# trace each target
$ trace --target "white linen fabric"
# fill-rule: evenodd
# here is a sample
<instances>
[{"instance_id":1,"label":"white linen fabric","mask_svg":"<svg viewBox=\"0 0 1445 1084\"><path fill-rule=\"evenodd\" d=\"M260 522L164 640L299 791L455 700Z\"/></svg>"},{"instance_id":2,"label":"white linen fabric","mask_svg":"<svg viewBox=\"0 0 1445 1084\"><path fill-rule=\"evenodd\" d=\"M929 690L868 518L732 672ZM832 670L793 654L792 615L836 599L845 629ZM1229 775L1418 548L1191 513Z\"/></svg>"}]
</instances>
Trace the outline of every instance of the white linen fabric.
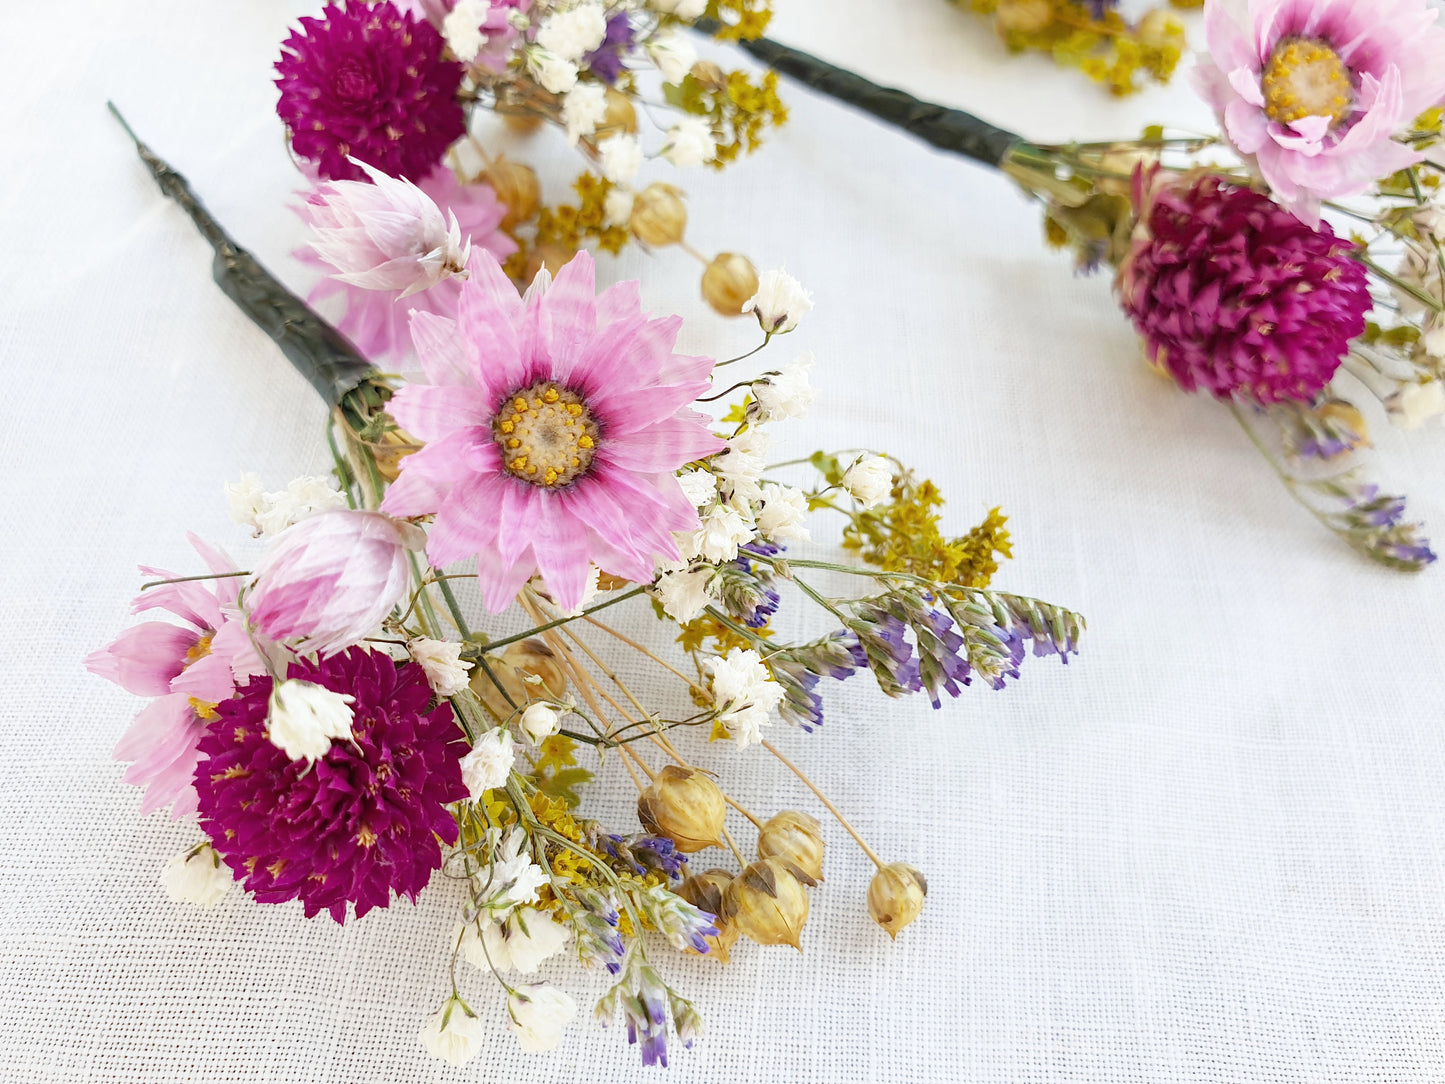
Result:
<instances>
[{"instance_id":1,"label":"white linen fabric","mask_svg":"<svg viewBox=\"0 0 1445 1084\"><path fill-rule=\"evenodd\" d=\"M658 963L707 1016L711 1034L668 1070L676 1082L1434 1082L1445 1078L1445 670L1445 569L1406 577L1362 562L1292 504L1225 411L1150 374L1103 278L1081 278L1042 244L1036 212L999 176L923 147L793 86L791 122L762 153L725 172L688 174L692 243L784 265L814 292L817 307L771 357L813 349L818 397L810 418L779 427L788 457L820 447L885 447L942 485L956 531L1001 503L1018 541L997 586L1076 606L1091 622L1082 655L1067 668L1036 659L1006 693L974 688L942 710L885 699L863 678L828 689L828 723L813 736L773 729L883 855L925 869L931 889L923 918L892 944L863 911L870 866L836 825L801 952L740 946L728 968L656 949ZM426 1057L416 1034L447 992L447 943L459 894L448 883L345 928L233 894L209 913L168 901L157 880L164 862L199 836L159 815L144 818L108 752L141 703L82 670L80 659L124 627L140 563L197 572L184 531L255 553L227 516L220 486L253 469L272 487L328 467L321 402L209 280L210 251L178 208L161 197L102 103L114 97L144 137L182 172L237 238L298 287L312 278L289 254L302 234L286 203L299 182L274 115L270 63L300 2L11 5L0 64L7 133L0 183L0 353L4 370L0 662L0 1078L28 1082L659 1081L621 1037L579 1020L555 1054L525 1055L502 1029L502 996L463 964L462 987L492 1029L480 1059L458 1070ZM1151 120L1208 125L1184 83L1119 103L1041 59L1007 59L983 23L938 0L780 0L775 37L1044 139L1129 135ZM752 346L754 333L704 310L691 261L665 250L600 262L604 279L640 276L649 308L686 315L685 348L728 357ZM1445 534L1445 437L1438 429L1402 437L1373 412L1381 478ZM697 751L750 807L820 809L775 761L725 744ZM576 164L560 135L541 133L526 146L557 197ZM610 763L594 787L593 808L630 831L631 783ZM595 995L601 980L560 961L547 974ZM641 607L622 622L655 636Z\"/></svg>"}]
</instances>

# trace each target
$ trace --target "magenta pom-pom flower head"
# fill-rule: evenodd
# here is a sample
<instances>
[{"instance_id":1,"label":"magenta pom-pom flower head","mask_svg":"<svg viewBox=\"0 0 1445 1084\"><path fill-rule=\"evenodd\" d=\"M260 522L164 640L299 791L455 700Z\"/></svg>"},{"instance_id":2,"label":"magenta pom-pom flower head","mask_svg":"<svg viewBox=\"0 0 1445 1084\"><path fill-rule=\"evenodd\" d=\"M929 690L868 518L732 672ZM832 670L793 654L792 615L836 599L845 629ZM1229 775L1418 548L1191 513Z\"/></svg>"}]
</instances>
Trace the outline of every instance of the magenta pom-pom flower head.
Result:
<instances>
[{"instance_id":1,"label":"magenta pom-pom flower head","mask_svg":"<svg viewBox=\"0 0 1445 1084\"><path fill-rule=\"evenodd\" d=\"M674 476L679 468L724 446L692 404L709 385L713 359L674 354L679 318L652 319L641 311L637 282L622 282L594 297L594 264L581 252L550 283L545 271L521 298L493 258L474 252L455 320L421 312L412 317L412 336L428 382L402 387L388 405L400 425L427 445L406 459L381 508L401 516L437 515L427 541L427 556L437 568L475 555L485 603L494 612L505 608L531 576L539 571L559 606L576 609L587 585L590 564L625 579L650 583L657 559L676 560L679 554L673 533L698 527L697 513Z\"/></svg>"},{"instance_id":2,"label":"magenta pom-pom flower head","mask_svg":"<svg viewBox=\"0 0 1445 1084\"><path fill-rule=\"evenodd\" d=\"M1372 303L1365 268L1351 256L1355 245L1336 236L1326 223L1314 229L1257 191L1227 184L1212 176L1194 182L1161 180L1164 175L1141 171L1136 180L1136 201L1142 206L1139 232L1117 280L1121 303L1144 339L1148 356L1188 391L1202 389L1224 400L1242 393L1266 404L1282 400L1310 401L1333 377L1353 338L1363 333Z\"/></svg>"},{"instance_id":3,"label":"magenta pom-pom flower head","mask_svg":"<svg viewBox=\"0 0 1445 1084\"><path fill-rule=\"evenodd\" d=\"M216 705L231 698L238 687L266 669L253 647L237 608L237 581L227 575L237 571L226 556L191 534L190 541L217 579L211 582L195 581L166 583L146 590L134 601L132 613L161 609L181 622L147 621L128 629L111 644L85 658L87 669L136 695L156 698L139 713L112 752L116 760L130 762L124 781L147 789L141 807L142 814L169 806L175 819L196 811L197 796L191 781L206 720L215 718ZM143 566L141 572L158 579L175 579L175 573Z\"/></svg>"},{"instance_id":4,"label":"magenta pom-pom flower head","mask_svg":"<svg viewBox=\"0 0 1445 1084\"><path fill-rule=\"evenodd\" d=\"M303 17L297 30L282 44L282 56L276 63L280 93L277 112L290 131L292 148L298 156L311 161L322 177L334 180L362 180L366 174L349 159L353 156L390 175L420 181L440 163L450 145L465 133L465 116L457 95L463 73L462 64L443 58L444 39L427 21L400 12L391 2L371 3L346 0L327 6L321 18Z\"/></svg>"},{"instance_id":5,"label":"magenta pom-pom flower head","mask_svg":"<svg viewBox=\"0 0 1445 1084\"><path fill-rule=\"evenodd\" d=\"M425 536L421 529L377 511L336 509L313 514L284 531L270 546L242 597L253 627L269 639L300 651L332 654L357 643L376 630L405 592L410 581L408 550L421 550Z\"/></svg>"},{"instance_id":6,"label":"magenta pom-pom flower head","mask_svg":"<svg viewBox=\"0 0 1445 1084\"><path fill-rule=\"evenodd\" d=\"M308 918L325 909L340 923L351 903L358 918L389 903L393 893L413 900L442 862L442 845L455 843L459 830L446 805L469 797L459 762L469 748L447 702L432 707L433 694L420 664L398 665L385 655L356 648L317 663L301 660L290 665L288 676L351 698L350 739L333 741L322 757L293 759L269 738L267 726L273 682L254 681L221 707L200 742L200 760L195 769L201 823L219 853L260 903L301 899Z\"/></svg>"},{"instance_id":7,"label":"magenta pom-pom flower head","mask_svg":"<svg viewBox=\"0 0 1445 1084\"><path fill-rule=\"evenodd\" d=\"M1195 70L1196 86L1218 114L1228 139L1240 153L1253 160L1272 190L1308 222L1318 221L1320 201L1363 193L1374 181L1421 160L1423 155L1391 138L1421 113L1445 99L1445 32L1434 25L1437 15L1426 0L1250 0L1246 13L1229 0L1206 0L1204 18L1209 53Z\"/></svg>"}]
</instances>

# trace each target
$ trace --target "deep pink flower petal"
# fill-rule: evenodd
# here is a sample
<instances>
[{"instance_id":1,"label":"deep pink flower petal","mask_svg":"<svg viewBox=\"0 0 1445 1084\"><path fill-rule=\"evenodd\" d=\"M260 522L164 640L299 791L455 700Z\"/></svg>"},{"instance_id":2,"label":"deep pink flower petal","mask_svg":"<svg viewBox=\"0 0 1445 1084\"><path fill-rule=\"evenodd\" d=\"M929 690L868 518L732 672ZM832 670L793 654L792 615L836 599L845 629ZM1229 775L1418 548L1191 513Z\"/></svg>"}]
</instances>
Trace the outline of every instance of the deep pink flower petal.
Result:
<instances>
[{"instance_id":1,"label":"deep pink flower petal","mask_svg":"<svg viewBox=\"0 0 1445 1084\"><path fill-rule=\"evenodd\" d=\"M701 433L694 418L673 416L660 420L634 432L608 440L603 454L607 462L626 470L644 473L669 473L677 462L687 463L720 451L726 443L707 431Z\"/></svg>"},{"instance_id":2,"label":"deep pink flower petal","mask_svg":"<svg viewBox=\"0 0 1445 1084\"><path fill-rule=\"evenodd\" d=\"M91 654L84 661L86 668L96 675L113 682L136 696L161 696L170 691L170 683L184 669L187 652L197 644L200 634L194 629L163 622L144 622L126 630L105 648Z\"/></svg>"},{"instance_id":3,"label":"deep pink flower petal","mask_svg":"<svg viewBox=\"0 0 1445 1084\"><path fill-rule=\"evenodd\" d=\"M423 441L437 440L458 430L482 428L490 423L492 411L475 387L411 384L398 389L386 407L401 428Z\"/></svg>"},{"instance_id":4,"label":"deep pink flower petal","mask_svg":"<svg viewBox=\"0 0 1445 1084\"><path fill-rule=\"evenodd\" d=\"M581 524L569 509L566 494L561 494L560 499L540 502L536 516L534 552L538 570L557 604L565 611L579 608L589 580L590 562L586 533Z\"/></svg>"},{"instance_id":5,"label":"deep pink flower petal","mask_svg":"<svg viewBox=\"0 0 1445 1084\"><path fill-rule=\"evenodd\" d=\"M457 330L456 319L420 310L413 310L410 315L409 332L412 343L423 370L432 385L459 386L469 384L468 358Z\"/></svg>"},{"instance_id":6,"label":"deep pink flower petal","mask_svg":"<svg viewBox=\"0 0 1445 1084\"><path fill-rule=\"evenodd\" d=\"M595 296L595 270L591 256L584 251L579 253L562 268L543 298L544 337L551 364L548 378L570 386L573 382L573 371L597 326L597 308Z\"/></svg>"}]
</instances>

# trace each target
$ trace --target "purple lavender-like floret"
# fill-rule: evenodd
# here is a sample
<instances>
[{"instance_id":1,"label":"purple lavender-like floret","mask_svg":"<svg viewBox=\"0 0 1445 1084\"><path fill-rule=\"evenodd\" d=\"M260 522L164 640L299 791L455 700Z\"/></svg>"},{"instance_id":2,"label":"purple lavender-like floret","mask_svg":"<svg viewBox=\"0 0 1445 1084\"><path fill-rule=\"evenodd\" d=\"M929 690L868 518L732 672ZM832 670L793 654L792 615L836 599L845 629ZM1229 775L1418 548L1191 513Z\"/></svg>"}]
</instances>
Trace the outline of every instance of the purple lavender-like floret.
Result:
<instances>
[{"instance_id":1,"label":"purple lavender-like floret","mask_svg":"<svg viewBox=\"0 0 1445 1084\"><path fill-rule=\"evenodd\" d=\"M601 45L583 58L583 63L600 79L609 84L615 83L623 71L625 55L631 51L635 37L626 11L617 11L607 18L605 35Z\"/></svg>"}]
</instances>

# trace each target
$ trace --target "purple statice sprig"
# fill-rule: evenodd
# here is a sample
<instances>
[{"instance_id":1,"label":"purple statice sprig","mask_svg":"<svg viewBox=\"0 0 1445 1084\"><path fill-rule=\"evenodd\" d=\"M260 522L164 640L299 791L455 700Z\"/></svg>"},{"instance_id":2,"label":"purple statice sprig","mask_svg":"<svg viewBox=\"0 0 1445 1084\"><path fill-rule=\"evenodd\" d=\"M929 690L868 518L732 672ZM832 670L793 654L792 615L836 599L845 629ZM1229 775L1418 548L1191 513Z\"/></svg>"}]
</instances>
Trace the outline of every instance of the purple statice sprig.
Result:
<instances>
[{"instance_id":1,"label":"purple statice sprig","mask_svg":"<svg viewBox=\"0 0 1445 1084\"><path fill-rule=\"evenodd\" d=\"M626 948L619 926L619 913L617 903L609 894L587 886L560 883L555 879L552 884L565 915L573 929L578 957L584 967L593 968L600 966L615 975L620 973Z\"/></svg>"},{"instance_id":2,"label":"purple statice sprig","mask_svg":"<svg viewBox=\"0 0 1445 1084\"><path fill-rule=\"evenodd\" d=\"M594 1019L604 1027L611 1026L620 1014L627 1028L629 1043L639 1044L643 1066L667 1066L667 1035L669 1010L679 1039L686 1049L703 1033L702 1019L691 1003L671 989L647 960L637 941L628 952L624 971L618 982L599 999L594 1010Z\"/></svg>"},{"instance_id":3,"label":"purple statice sprig","mask_svg":"<svg viewBox=\"0 0 1445 1084\"><path fill-rule=\"evenodd\" d=\"M1285 454L1296 460L1333 461L1369 444L1365 423L1360 411L1345 400L1327 394L1310 403L1283 402L1261 410L1271 415L1279 430Z\"/></svg>"},{"instance_id":4,"label":"purple statice sprig","mask_svg":"<svg viewBox=\"0 0 1445 1084\"><path fill-rule=\"evenodd\" d=\"M625 865L640 877L652 872L661 872L672 882L679 881L687 876L687 859L685 854L677 850L673 841L665 837L644 833L636 833L626 836L610 833L599 836L597 843L602 851Z\"/></svg>"},{"instance_id":5,"label":"purple statice sprig","mask_svg":"<svg viewBox=\"0 0 1445 1084\"><path fill-rule=\"evenodd\" d=\"M856 634L845 629L839 629L827 636L807 643L788 646L767 654L764 661L774 679L784 690L784 697L779 706L779 715L809 733L823 722L822 696L816 689L822 677L844 680L860 670L870 667L868 657Z\"/></svg>"},{"instance_id":6,"label":"purple statice sprig","mask_svg":"<svg viewBox=\"0 0 1445 1084\"><path fill-rule=\"evenodd\" d=\"M781 548L760 539L739 547L738 557L733 561L720 566L713 580L713 585L729 614L750 629L764 628L780 605L780 597L775 585L772 564L757 558L772 558L781 554Z\"/></svg>"},{"instance_id":7,"label":"purple statice sprig","mask_svg":"<svg viewBox=\"0 0 1445 1084\"><path fill-rule=\"evenodd\" d=\"M634 47L636 36L626 10L618 10L607 17L604 39L597 49L587 54L583 59L584 65L599 79L610 85L615 83L624 70L626 56Z\"/></svg>"},{"instance_id":8,"label":"purple statice sprig","mask_svg":"<svg viewBox=\"0 0 1445 1084\"><path fill-rule=\"evenodd\" d=\"M1363 554L1388 567L1402 571L1421 571L1437 559L1423 533L1421 524L1406 522L1406 499L1402 496L1382 494L1377 485L1364 480L1360 471L1356 469L1330 478L1314 481L1292 481L1291 487L1307 498L1304 502L1322 523Z\"/></svg>"}]
</instances>

